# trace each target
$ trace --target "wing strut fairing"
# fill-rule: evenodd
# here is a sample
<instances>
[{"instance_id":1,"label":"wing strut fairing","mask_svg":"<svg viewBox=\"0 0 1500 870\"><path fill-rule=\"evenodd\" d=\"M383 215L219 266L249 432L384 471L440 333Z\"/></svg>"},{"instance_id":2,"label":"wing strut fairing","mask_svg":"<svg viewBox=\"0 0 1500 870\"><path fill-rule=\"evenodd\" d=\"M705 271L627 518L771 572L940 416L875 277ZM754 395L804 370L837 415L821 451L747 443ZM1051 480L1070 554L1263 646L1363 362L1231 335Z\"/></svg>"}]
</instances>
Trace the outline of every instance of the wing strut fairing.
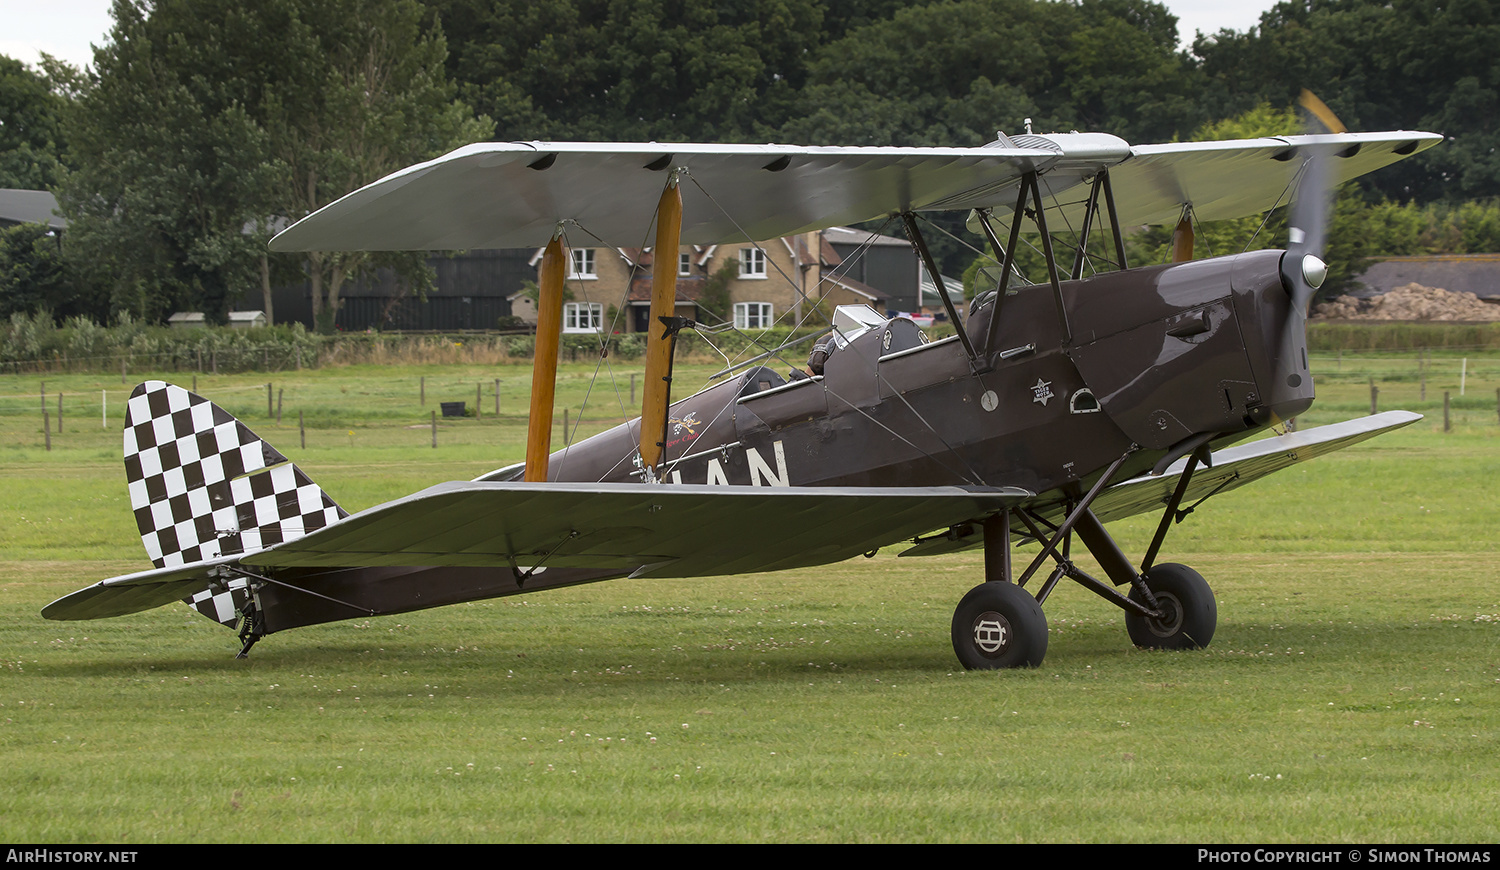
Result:
<instances>
[{"instance_id":1,"label":"wing strut fairing","mask_svg":"<svg viewBox=\"0 0 1500 870\"><path fill-rule=\"evenodd\" d=\"M556 372L561 341L567 253L559 236L555 235L547 244L539 277L538 313L526 448L525 481L542 482L547 480L556 382Z\"/></svg>"}]
</instances>

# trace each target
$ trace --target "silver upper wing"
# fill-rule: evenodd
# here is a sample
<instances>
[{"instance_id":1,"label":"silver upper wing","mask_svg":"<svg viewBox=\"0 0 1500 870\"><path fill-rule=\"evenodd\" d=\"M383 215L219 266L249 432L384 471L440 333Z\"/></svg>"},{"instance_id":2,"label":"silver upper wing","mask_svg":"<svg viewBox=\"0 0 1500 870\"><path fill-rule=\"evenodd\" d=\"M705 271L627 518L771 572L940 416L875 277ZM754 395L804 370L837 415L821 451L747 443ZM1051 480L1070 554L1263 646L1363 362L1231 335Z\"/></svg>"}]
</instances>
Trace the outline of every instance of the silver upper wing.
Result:
<instances>
[{"instance_id":1,"label":"silver upper wing","mask_svg":"<svg viewBox=\"0 0 1500 870\"><path fill-rule=\"evenodd\" d=\"M825 147L668 143L478 143L399 171L354 192L295 223L272 240L272 251L359 250L453 250L544 246L561 222L569 222L589 245L649 246L653 212L664 185L675 171L684 198L682 242L690 244L769 239L911 211L1012 206L1022 174L1036 170L1047 206L1061 208L1060 225L1077 225L1085 206L1084 182L1109 168L1121 225L1171 223L1189 203L1202 221L1259 213L1287 200L1300 163L1295 154L1309 136L1134 146L1108 134L1070 133L1006 137L978 148ZM1317 140L1339 146L1339 180L1360 176L1438 143L1440 135L1403 132L1324 135Z\"/></svg>"},{"instance_id":2,"label":"silver upper wing","mask_svg":"<svg viewBox=\"0 0 1500 870\"><path fill-rule=\"evenodd\" d=\"M1296 192L1291 185L1302 164L1297 150L1311 141L1336 147L1337 184L1374 171L1437 144L1443 137L1429 133L1397 131L1376 133L1348 133L1332 135L1272 137L1260 139L1134 146L1131 159L1110 172L1121 226L1170 224L1178 221L1184 205L1191 204L1197 220L1210 221L1254 215L1288 203ZM1082 218L1082 207L1075 207L1071 220Z\"/></svg>"},{"instance_id":3,"label":"silver upper wing","mask_svg":"<svg viewBox=\"0 0 1500 870\"><path fill-rule=\"evenodd\" d=\"M442 250L531 247L547 244L560 220L576 223L579 238L612 246L649 246L652 215L670 172L677 169L683 198L682 242L689 244L768 239L880 217L905 210L963 208L995 198L996 191L1013 186L1023 172L1071 166L1070 175L1090 174L1130 156L1129 145L1113 136L1076 134L1091 144L1076 143L1071 155L1056 148L993 144L979 148L860 148L644 143L484 143L467 146L431 161L404 169L354 192L296 223L272 240L271 250Z\"/></svg>"}]
</instances>

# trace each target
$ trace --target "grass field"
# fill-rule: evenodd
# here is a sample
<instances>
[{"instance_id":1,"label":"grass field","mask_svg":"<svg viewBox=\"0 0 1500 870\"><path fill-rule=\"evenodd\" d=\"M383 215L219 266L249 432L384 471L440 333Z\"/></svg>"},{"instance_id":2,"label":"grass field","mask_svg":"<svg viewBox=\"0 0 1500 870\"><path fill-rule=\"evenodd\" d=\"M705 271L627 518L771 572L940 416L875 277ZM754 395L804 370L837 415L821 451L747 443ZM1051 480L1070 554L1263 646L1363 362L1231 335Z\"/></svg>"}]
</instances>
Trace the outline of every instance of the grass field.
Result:
<instances>
[{"instance_id":1,"label":"grass field","mask_svg":"<svg viewBox=\"0 0 1500 870\"><path fill-rule=\"evenodd\" d=\"M50 623L37 614L45 603L93 580L146 567L124 488L118 434L127 389L115 374L0 377L0 828L10 842L941 841L1495 842L1500 781L1500 496L1499 356L1470 357L1459 398L1461 355L1345 355L1314 358L1321 399L1303 427L1368 413L1370 377L1380 389L1380 409L1404 407L1430 415L1412 427L1211 500L1168 537L1167 558L1196 566L1216 588L1220 623L1210 650L1160 654L1130 648L1120 612L1073 585L1049 599L1050 652L1038 671L969 673L959 670L947 639L953 606L983 573L979 553L917 561L884 553L819 570L744 577L622 581L271 635L241 662L233 634L178 605L102 622ZM437 366L418 369L338 368L263 376L199 377L198 388L278 446L351 510L520 460L530 368ZM616 422L631 403L595 386L580 433ZM441 422L433 449L430 413L438 401L473 401L482 384L483 417ZM593 367L566 367L559 398L576 424ZM1155 523L1140 517L1115 528L1128 552L1140 554ZM282 423L266 416L266 378L282 393ZM53 419L49 452L40 426L42 380ZM1452 392L1452 433L1443 433L1442 391ZM710 367L679 369L683 392ZM64 431L56 432L56 392L64 394ZM108 391L108 426L101 427L100 390Z\"/></svg>"}]
</instances>

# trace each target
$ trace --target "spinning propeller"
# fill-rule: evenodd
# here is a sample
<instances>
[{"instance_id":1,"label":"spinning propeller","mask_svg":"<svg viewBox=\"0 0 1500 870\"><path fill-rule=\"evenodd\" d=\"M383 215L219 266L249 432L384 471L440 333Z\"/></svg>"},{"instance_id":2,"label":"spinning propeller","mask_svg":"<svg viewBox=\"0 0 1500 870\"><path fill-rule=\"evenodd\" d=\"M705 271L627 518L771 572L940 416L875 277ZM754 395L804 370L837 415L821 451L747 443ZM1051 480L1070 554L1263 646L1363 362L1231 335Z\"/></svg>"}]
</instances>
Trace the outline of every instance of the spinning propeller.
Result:
<instances>
[{"instance_id":1,"label":"spinning propeller","mask_svg":"<svg viewBox=\"0 0 1500 870\"><path fill-rule=\"evenodd\" d=\"M1346 132L1345 128L1324 104L1305 89L1299 101L1306 112L1308 132L1296 156L1303 161L1298 189L1290 210L1288 246L1280 267L1281 278L1288 295L1288 310L1283 319L1281 340L1275 351L1276 381L1274 391L1283 397L1272 411L1273 420L1293 418L1311 403L1313 393L1306 349L1306 319L1313 297L1328 275L1323 256L1337 170L1334 163L1339 145L1329 140L1330 134Z\"/></svg>"},{"instance_id":2,"label":"spinning propeller","mask_svg":"<svg viewBox=\"0 0 1500 870\"><path fill-rule=\"evenodd\" d=\"M1327 266L1323 258L1327 226L1333 202L1335 145L1318 141L1316 137L1348 131L1325 104L1309 91L1303 89L1299 102L1307 114L1308 133L1313 137L1303 148L1304 165L1298 192L1290 210L1289 243L1282 267L1282 274L1291 293L1293 310L1305 320L1313 296L1326 278Z\"/></svg>"}]
</instances>

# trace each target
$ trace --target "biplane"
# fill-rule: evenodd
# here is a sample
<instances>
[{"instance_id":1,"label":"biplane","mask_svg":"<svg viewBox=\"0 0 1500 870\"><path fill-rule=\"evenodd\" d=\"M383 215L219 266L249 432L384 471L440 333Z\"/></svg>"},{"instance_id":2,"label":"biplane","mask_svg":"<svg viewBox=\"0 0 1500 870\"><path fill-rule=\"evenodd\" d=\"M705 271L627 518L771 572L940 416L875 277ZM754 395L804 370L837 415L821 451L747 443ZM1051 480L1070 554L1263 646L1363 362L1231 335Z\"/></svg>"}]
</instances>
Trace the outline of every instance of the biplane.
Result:
<instances>
[{"instance_id":1,"label":"biplane","mask_svg":"<svg viewBox=\"0 0 1500 870\"><path fill-rule=\"evenodd\" d=\"M159 380L140 385L129 399L124 444L129 495L153 569L102 581L47 605L46 618L88 619L121 615L181 600L240 633L242 657L261 636L298 627L626 577L702 577L820 566L906 541L905 558L983 548L983 580L956 605L952 645L965 668L1037 666L1047 651L1046 598L1067 578L1123 609L1130 639L1143 648L1198 648L1210 644L1218 618L1212 589L1195 570L1158 559L1169 529L1205 499L1421 418L1401 411L1250 441L1307 410L1315 394L1306 351L1305 313L1326 269L1320 257L1332 186L1433 146L1441 137L1421 132L1347 133L1330 129L1301 136L1140 146L1100 133L1002 135L980 148L930 148L521 142L475 144L385 177L304 218L271 241L275 251L543 249L527 459L470 481L446 482L351 516L284 456L212 402ZM552 452L552 393L570 234L607 246L743 243L883 218L901 221L936 286L943 286L921 231L924 214L959 210L996 256L985 289L965 306L943 297L955 335L930 342L912 320L853 305L836 309L805 364L802 348L771 348L683 399L670 397L674 337L697 324L674 314L676 257L655 257L646 386L641 417ZM1289 205L1289 248L1192 260L1193 223L1266 212ZM1126 263L1125 231L1148 224L1175 226L1173 263L1136 267ZM1122 552L1105 523L1152 510L1162 519L1139 562ZM1023 243L1040 249L1047 273L1025 281L1016 260ZM1075 540L1094 556L1105 577L1090 576L1071 558ZM1024 565L1012 562L1014 546L1038 545Z\"/></svg>"}]
</instances>

